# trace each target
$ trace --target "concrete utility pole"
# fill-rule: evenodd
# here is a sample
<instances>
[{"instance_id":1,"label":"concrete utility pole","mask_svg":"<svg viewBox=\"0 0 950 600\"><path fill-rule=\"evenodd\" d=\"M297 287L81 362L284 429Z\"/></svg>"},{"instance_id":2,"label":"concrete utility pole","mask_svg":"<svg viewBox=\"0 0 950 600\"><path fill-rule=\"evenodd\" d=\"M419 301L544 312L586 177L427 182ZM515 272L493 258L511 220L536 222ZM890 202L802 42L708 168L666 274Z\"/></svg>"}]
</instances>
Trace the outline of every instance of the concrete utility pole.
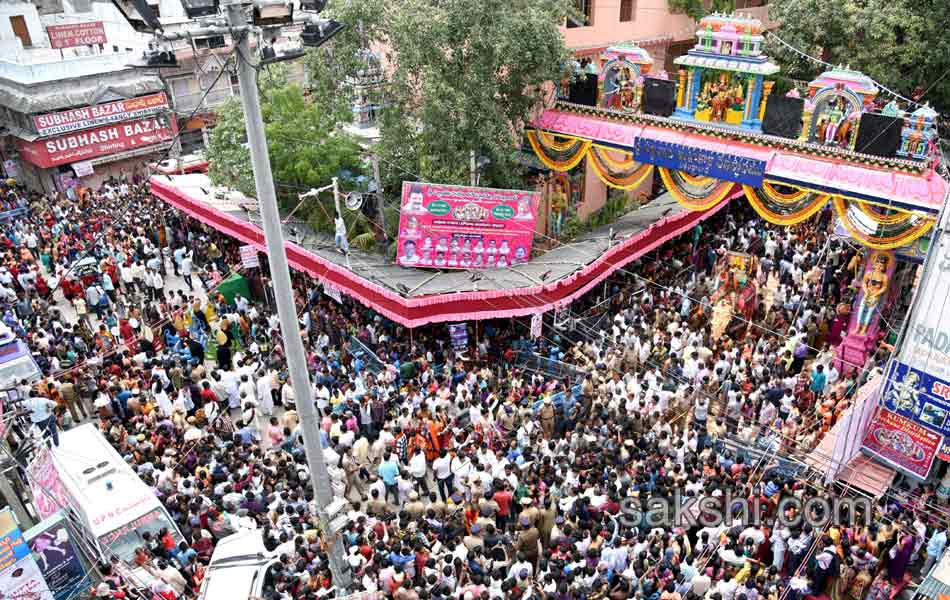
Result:
<instances>
[{"instance_id":1,"label":"concrete utility pole","mask_svg":"<svg viewBox=\"0 0 950 600\"><path fill-rule=\"evenodd\" d=\"M252 55L247 31L248 27L243 4L233 0L227 6L228 21L232 31L246 32L236 36L238 43L238 75L247 134L274 292L288 366L302 427L305 448L322 531L328 546L329 563L334 585L340 593L345 593L350 585L350 574L344 559L343 540L331 531L327 508L333 501L331 483L319 437L319 429L303 342L300 334L288 264L260 107L255 67L248 62Z\"/></svg>"}]
</instances>

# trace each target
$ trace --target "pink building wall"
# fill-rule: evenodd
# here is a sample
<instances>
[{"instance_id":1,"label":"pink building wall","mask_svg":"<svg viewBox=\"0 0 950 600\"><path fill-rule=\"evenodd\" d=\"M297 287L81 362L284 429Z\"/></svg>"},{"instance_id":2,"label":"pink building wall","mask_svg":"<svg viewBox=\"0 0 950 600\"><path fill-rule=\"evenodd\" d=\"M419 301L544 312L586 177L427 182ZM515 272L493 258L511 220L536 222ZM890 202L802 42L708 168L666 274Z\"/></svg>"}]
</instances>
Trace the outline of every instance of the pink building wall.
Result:
<instances>
[{"instance_id":1,"label":"pink building wall","mask_svg":"<svg viewBox=\"0 0 950 600\"><path fill-rule=\"evenodd\" d=\"M673 42L693 39L697 23L685 15L669 13L666 0L633 0L634 5L633 18L630 22L620 22L620 0L590 0L593 4L591 15L591 24L585 27L561 28L567 47L580 51L586 48L596 48L608 46L615 43L667 36L671 37ZM760 7L741 9L737 11L760 19L766 27L772 27L768 17L768 5Z\"/></svg>"}]
</instances>

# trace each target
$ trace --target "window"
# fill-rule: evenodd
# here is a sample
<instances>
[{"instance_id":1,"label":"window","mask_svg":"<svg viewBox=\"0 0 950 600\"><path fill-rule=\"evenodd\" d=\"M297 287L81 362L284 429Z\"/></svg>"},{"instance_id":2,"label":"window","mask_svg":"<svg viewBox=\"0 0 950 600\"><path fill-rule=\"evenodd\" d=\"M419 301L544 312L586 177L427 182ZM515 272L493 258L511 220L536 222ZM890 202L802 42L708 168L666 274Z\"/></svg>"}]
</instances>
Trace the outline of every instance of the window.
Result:
<instances>
[{"instance_id":1,"label":"window","mask_svg":"<svg viewBox=\"0 0 950 600\"><path fill-rule=\"evenodd\" d=\"M26 22L25 17L21 15L9 16L12 30L15 36L21 40L23 47L27 48L32 46L32 42Z\"/></svg>"},{"instance_id":2,"label":"window","mask_svg":"<svg viewBox=\"0 0 950 600\"><path fill-rule=\"evenodd\" d=\"M620 5L620 11L619 22L629 22L633 21L634 5L634 0L621 0Z\"/></svg>"},{"instance_id":3,"label":"window","mask_svg":"<svg viewBox=\"0 0 950 600\"><path fill-rule=\"evenodd\" d=\"M594 0L574 0L574 9L573 14L569 15L567 19L567 27L570 28L584 27L592 25L592 13Z\"/></svg>"}]
</instances>

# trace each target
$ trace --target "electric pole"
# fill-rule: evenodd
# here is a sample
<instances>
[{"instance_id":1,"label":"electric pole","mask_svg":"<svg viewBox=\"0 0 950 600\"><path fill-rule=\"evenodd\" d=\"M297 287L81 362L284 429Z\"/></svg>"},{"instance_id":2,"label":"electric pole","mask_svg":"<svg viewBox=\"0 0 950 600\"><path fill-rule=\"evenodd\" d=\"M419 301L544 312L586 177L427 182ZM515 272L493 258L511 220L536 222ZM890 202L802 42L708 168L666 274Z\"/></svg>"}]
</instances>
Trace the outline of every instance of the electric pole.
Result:
<instances>
[{"instance_id":1,"label":"electric pole","mask_svg":"<svg viewBox=\"0 0 950 600\"><path fill-rule=\"evenodd\" d=\"M376 205L378 213L380 227L383 233L384 240L387 238L383 196L383 191L382 182L380 174L379 159L378 155L373 154L372 159L373 174L376 187Z\"/></svg>"},{"instance_id":2,"label":"electric pole","mask_svg":"<svg viewBox=\"0 0 950 600\"><path fill-rule=\"evenodd\" d=\"M327 508L333 501L331 483L318 432L319 428L312 392L305 351L300 333L272 174L259 99L255 67L249 61L252 56L248 33L249 27L244 13L245 3L233 0L226 7L230 27L238 47L238 77L255 182L280 326L298 413L302 424L303 439L322 532L328 547L329 564L334 585L340 593L345 593L350 585L350 574L345 562L342 539L331 531Z\"/></svg>"}]
</instances>

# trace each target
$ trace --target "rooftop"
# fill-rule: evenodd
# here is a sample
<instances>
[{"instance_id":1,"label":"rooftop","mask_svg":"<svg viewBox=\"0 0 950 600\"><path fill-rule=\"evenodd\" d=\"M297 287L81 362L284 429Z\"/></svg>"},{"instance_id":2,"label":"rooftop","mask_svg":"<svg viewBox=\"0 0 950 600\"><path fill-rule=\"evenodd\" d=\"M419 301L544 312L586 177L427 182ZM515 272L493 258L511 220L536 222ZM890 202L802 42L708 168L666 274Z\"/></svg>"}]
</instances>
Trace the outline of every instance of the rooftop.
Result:
<instances>
[{"instance_id":1,"label":"rooftop","mask_svg":"<svg viewBox=\"0 0 950 600\"><path fill-rule=\"evenodd\" d=\"M525 264L503 269L472 271L442 271L434 269L407 268L385 262L380 256L354 251L350 252L349 261L335 250L331 236L312 232L304 223L292 222L283 225L290 265L338 288L395 321L410 327L436 322L472 319L505 318L535 314L563 306L591 289L615 271L713 214L725 203L703 213L684 210L670 195L664 195L622 217L614 223L581 236L573 242L560 245ZM155 176L151 179L153 195L199 220L247 244L264 247L259 215L252 206L215 200L213 187L205 174Z\"/></svg>"}]
</instances>

